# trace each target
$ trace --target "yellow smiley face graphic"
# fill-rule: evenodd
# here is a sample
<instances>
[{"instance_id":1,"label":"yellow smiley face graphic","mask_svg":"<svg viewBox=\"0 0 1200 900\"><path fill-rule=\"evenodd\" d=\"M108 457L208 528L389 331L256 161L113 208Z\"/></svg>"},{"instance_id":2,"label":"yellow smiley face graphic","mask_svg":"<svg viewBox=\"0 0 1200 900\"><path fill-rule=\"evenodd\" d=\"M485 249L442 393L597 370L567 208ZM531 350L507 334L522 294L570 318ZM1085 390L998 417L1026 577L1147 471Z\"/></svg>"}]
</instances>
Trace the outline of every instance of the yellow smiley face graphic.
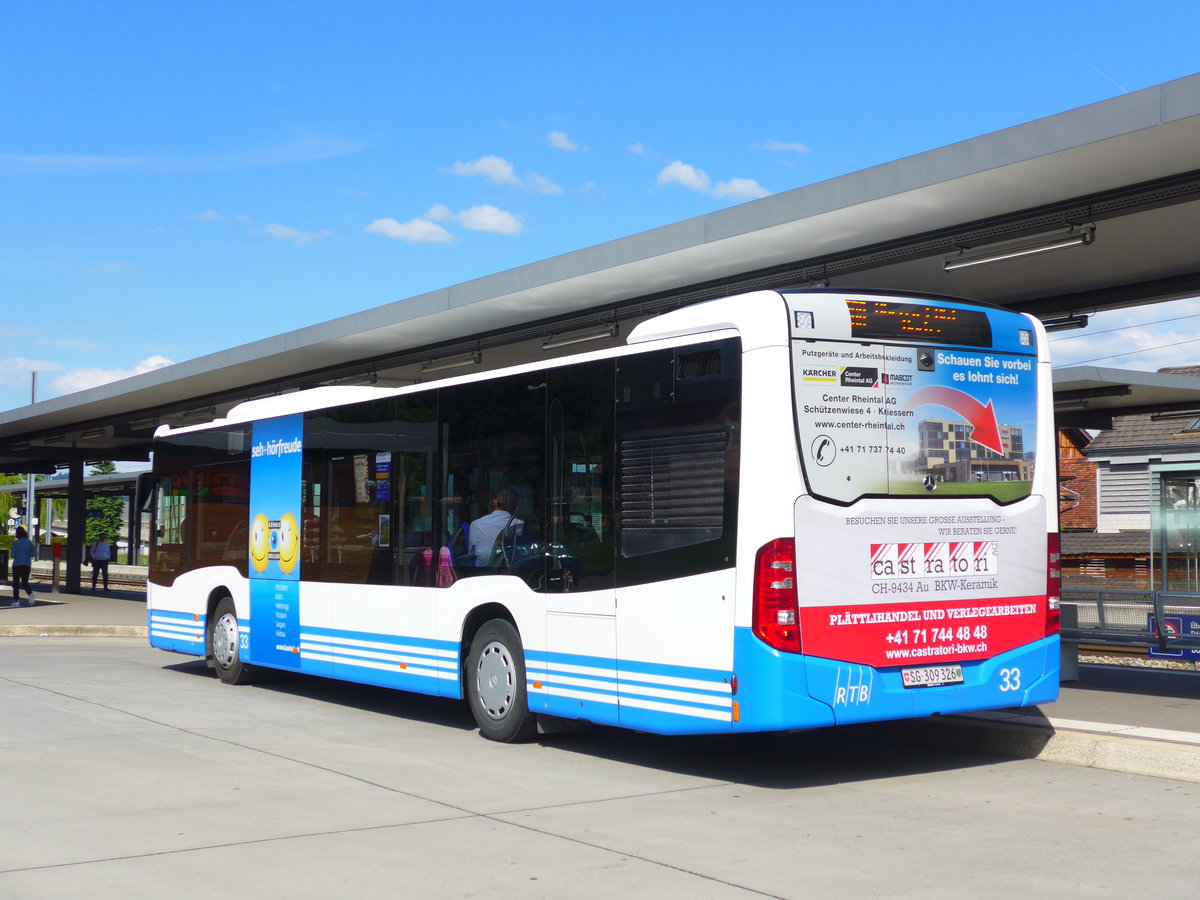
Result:
<instances>
[{"instance_id":1,"label":"yellow smiley face graphic","mask_svg":"<svg viewBox=\"0 0 1200 900\"><path fill-rule=\"evenodd\" d=\"M299 559L299 531L295 517L289 513L285 513L280 520L278 540L278 560L279 566L283 573L290 574L294 569Z\"/></svg>"},{"instance_id":2,"label":"yellow smiley face graphic","mask_svg":"<svg viewBox=\"0 0 1200 900\"><path fill-rule=\"evenodd\" d=\"M249 548L251 564L255 570L261 573L265 571L268 565L270 548L270 530L268 518L264 515L260 514L254 518L250 531L250 544Z\"/></svg>"}]
</instances>

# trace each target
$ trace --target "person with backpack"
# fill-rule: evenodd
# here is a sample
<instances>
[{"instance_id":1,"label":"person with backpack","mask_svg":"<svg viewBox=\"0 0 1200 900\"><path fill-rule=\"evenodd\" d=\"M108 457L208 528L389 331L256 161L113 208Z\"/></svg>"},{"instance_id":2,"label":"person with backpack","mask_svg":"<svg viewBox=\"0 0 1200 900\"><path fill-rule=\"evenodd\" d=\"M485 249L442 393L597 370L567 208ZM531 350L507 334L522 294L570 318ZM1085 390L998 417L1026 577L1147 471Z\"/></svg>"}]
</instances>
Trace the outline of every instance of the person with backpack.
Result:
<instances>
[{"instance_id":1,"label":"person with backpack","mask_svg":"<svg viewBox=\"0 0 1200 900\"><path fill-rule=\"evenodd\" d=\"M96 590L98 578L103 575L104 589L107 593L109 589L108 580L108 569L112 554L112 550L106 536L101 534L91 547L89 553L93 569L92 586L93 594Z\"/></svg>"}]
</instances>

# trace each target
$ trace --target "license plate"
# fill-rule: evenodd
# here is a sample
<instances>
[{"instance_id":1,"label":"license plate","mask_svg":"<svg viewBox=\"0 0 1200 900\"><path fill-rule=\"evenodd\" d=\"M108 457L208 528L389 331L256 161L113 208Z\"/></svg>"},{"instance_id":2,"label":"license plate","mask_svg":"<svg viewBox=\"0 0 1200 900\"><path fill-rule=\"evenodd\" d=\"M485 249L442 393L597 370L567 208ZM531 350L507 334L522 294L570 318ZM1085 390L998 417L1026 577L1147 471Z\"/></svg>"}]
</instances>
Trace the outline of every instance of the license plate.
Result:
<instances>
[{"instance_id":1,"label":"license plate","mask_svg":"<svg viewBox=\"0 0 1200 900\"><path fill-rule=\"evenodd\" d=\"M903 687L907 688L935 686L964 683L961 664L946 665L912 668L901 669Z\"/></svg>"}]
</instances>

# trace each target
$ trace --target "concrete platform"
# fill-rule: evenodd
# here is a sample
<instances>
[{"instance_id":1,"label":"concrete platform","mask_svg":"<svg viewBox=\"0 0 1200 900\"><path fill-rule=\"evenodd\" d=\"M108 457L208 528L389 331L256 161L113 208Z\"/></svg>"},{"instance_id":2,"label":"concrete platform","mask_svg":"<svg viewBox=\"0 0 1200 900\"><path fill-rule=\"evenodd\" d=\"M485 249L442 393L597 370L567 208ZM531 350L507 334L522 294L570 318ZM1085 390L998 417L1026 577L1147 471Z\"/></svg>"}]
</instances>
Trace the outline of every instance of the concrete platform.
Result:
<instances>
[{"instance_id":1,"label":"concrete platform","mask_svg":"<svg viewBox=\"0 0 1200 900\"><path fill-rule=\"evenodd\" d=\"M147 637L145 592L127 591L92 592L86 588L81 594L53 593L44 586L41 591L35 583L35 606L10 607L12 587L0 584L0 636L52 636Z\"/></svg>"},{"instance_id":2,"label":"concrete platform","mask_svg":"<svg viewBox=\"0 0 1200 900\"><path fill-rule=\"evenodd\" d=\"M1044 706L863 726L895 739L936 746L950 746L998 755L1040 759L1200 783L1200 673L1116 666L1080 664L1080 680L1063 685L1058 702ZM129 591L70 594L36 593L36 606L12 608L4 604L11 592L0 585L0 636L55 636L147 638L145 594Z\"/></svg>"}]
</instances>

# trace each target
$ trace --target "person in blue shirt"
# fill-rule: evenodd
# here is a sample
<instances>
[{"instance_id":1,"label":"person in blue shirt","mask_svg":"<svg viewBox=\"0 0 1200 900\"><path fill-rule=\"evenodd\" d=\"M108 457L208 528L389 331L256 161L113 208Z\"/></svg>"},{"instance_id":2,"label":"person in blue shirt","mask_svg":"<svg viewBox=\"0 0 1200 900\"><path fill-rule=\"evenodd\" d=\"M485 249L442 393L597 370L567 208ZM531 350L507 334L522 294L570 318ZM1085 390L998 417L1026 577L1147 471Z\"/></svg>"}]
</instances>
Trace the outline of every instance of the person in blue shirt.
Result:
<instances>
[{"instance_id":1,"label":"person in blue shirt","mask_svg":"<svg viewBox=\"0 0 1200 900\"><path fill-rule=\"evenodd\" d=\"M108 569L112 554L112 550L106 536L102 534L90 547L89 554L93 570L92 579L92 592L95 593L99 576L103 575L104 589L107 593L109 589L108 580Z\"/></svg>"},{"instance_id":2,"label":"person in blue shirt","mask_svg":"<svg viewBox=\"0 0 1200 900\"><path fill-rule=\"evenodd\" d=\"M508 488L503 488L498 491L493 499L493 511L487 515L471 521L468 528L470 560L475 567L491 567L494 547L498 538L513 519L512 526L519 528L523 523L514 519L518 501L516 493Z\"/></svg>"},{"instance_id":3,"label":"person in blue shirt","mask_svg":"<svg viewBox=\"0 0 1200 900\"><path fill-rule=\"evenodd\" d=\"M36 553L36 546L29 540L26 528L18 526L15 533L16 537L11 547L13 600L10 606L17 607L21 605L20 590L23 583L28 599L28 605L33 606L35 602L35 598L30 586L30 576L32 561Z\"/></svg>"}]
</instances>

